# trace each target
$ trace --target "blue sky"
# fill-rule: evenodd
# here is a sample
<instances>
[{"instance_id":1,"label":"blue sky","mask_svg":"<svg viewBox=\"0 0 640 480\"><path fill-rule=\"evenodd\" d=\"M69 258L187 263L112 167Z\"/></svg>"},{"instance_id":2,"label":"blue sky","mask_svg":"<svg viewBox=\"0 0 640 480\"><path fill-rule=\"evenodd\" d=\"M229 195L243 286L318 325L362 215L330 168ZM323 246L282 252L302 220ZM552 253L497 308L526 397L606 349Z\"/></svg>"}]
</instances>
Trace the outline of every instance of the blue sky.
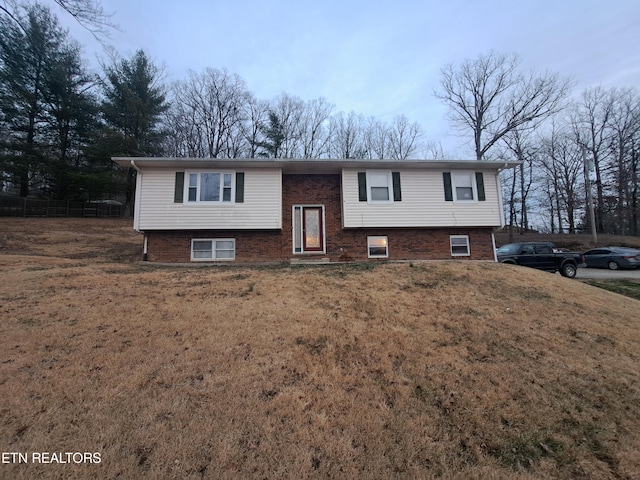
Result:
<instances>
[{"instance_id":1,"label":"blue sky","mask_svg":"<svg viewBox=\"0 0 640 480\"><path fill-rule=\"evenodd\" d=\"M114 13L113 21L121 27L121 32L113 31L110 42L121 55L128 56L142 47L157 64L163 64L170 79L182 79L190 69L200 73L207 67L224 68L245 78L249 89L260 99L270 99L283 92L308 100L323 96L336 107L336 111L355 112L389 121L396 115L403 114L422 125L428 140L441 142L447 151L461 158L473 158L472 149L457 136L445 118L446 107L432 95L438 87L441 68L448 63L472 59L491 50L521 55L523 69L550 70L574 78L577 93L587 86L640 86L640 0L510 0L370 1L330 0L312 2L281 0L184 0L180 2L164 2L144 0L102 0L104 11ZM96 56L105 56L99 44L84 30L67 18L64 23L82 44L86 58L95 63Z\"/></svg>"}]
</instances>

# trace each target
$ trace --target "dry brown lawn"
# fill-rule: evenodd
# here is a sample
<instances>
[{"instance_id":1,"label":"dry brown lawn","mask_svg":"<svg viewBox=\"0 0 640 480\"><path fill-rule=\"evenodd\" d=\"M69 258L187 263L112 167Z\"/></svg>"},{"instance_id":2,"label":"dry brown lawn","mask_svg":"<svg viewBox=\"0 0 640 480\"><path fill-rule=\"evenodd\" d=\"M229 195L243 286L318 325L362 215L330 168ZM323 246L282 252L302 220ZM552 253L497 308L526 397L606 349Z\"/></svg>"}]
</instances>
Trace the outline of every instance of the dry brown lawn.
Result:
<instances>
[{"instance_id":1,"label":"dry brown lawn","mask_svg":"<svg viewBox=\"0 0 640 480\"><path fill-rule=\"evenodd\" d=\"M130 221L101 219L0 219L0 451L28 453L28 464L0 463L1 478L541 478L640 479L640 302L556 275L504 265L464 262L296 267L152 267L138 264L141 237L131 231ZM40 464L31 462L33 452L99 452L101 463Z\"/></svg>"}]
</instances>

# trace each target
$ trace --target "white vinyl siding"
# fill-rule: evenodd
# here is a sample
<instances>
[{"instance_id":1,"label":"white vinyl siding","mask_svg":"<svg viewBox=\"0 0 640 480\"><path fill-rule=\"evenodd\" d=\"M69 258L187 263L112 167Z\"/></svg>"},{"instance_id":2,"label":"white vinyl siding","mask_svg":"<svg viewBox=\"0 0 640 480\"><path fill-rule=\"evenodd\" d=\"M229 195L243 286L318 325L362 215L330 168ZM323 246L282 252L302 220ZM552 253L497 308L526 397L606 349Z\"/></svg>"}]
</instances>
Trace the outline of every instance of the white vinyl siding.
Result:
<instances>
[{"instance_id":1,"label":"white vinyl siding","mask_svg":"<svg viewBox=\"0 0 640 480\"><path fill-rule=\"evenodd\" d=\"M189 202L189 172L186 168L184 198L184 203L174 203L176 169L146 168L138 178L138 226L139 230L242 229L280 229L282 225L282 177L280 169L237 169L244 172L244 199L243 203L223 202ZM234 193L230 190L229 194L232 201Z\"/></svg>"},{"instance_id":2,"label":"white vinyl siding","mask_svg":"<svg viewBox=\"0 0 640 480\"><path fill-rule=\"evenodd\" d=\"M358 169L344 169L342 173L343 217L343 227L348 228L375 227L474 227L478 226L499 227L503 223L495 171L484 171L484 182L486 201L478 202L447 202L444 197L443 170L400 170L400 178L402 190L402 201L379 204L373 204L359 201L358 190Z\"/></svg>"}]
</instances>

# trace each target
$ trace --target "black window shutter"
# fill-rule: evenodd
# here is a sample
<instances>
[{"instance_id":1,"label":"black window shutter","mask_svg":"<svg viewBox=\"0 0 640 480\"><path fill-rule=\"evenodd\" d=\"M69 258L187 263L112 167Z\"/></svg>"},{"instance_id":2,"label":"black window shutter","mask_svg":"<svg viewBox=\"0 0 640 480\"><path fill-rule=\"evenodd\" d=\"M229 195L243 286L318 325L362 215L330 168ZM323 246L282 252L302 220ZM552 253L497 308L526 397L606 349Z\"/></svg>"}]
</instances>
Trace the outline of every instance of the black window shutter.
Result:
<instances>
[{"instance_id":1,"label":"black window shutter","mask_svg":"<svg viewBox=\"0 0 640 480\"><path fill-rule=\"evenodd\" d=\"M478 200L481 201L485 201L486 199L484 186L483 173L481 172L475 172L477 188L478 196Z\"/></svg>"},{"instance_id":2,"label":"black window shutter","mask_svg":"<svg viewBox=\"0 0 640 480\"><path fill-rule=\"evenodd\" d=\"M451 176L450 172L443 172L443 176L445 195L445 201L453 201L453 196L452 187Z\"/></svg>"},{"instance_id":3,"label":"black window shutter","mask_svg":"<svg viewBox=\"0 0 640 480\"><path fill-rule=\"evenodd\" d=\"M392 177L393 191L394 201L398 201L398 202L402 200L401 189L400 176L400 172L392 172Z\"/></svg>"},{"instance_id":4,"label":"black window shutter","mask_svg":"<svg viewBox=\"0 0 640 480\"><path fill-rule=\"evenodd\" d=\"M366 172L358 172L358 183L359 197L359 201L363 202L362 201L366 202L367 200L367 193L366 176Z\"/></svg>"},{"instance_id":5,"label":"black window shutter","mask_svg":"<svg viewBox=\"0 0 640 480\"><path fill-rule=\"evenodd\" d=\"M176 172L175 180L174 203L183 203L184 189L184 184L185 172Z\"/></svg>"},{"instance_id":6,"label":"black window shutter","mask_svg":"<svg viewBox=\"0 0 640 480\"><path fill-rule=\"evenodd\" d=\"M236 179L235 202L237 203L244 203L244 172L236 172Z\"/></svg>"}]
</instances>

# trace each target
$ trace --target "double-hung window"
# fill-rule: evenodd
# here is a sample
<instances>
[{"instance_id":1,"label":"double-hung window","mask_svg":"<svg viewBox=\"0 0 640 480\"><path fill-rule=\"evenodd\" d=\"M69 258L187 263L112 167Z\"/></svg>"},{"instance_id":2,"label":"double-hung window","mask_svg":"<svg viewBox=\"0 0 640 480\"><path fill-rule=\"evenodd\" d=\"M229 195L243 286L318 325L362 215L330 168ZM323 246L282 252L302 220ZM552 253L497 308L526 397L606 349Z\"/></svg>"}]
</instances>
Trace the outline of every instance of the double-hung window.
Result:
<instances>
[{"instance_id":1,"label":"double-hung window","mask_svg":"<svg viewBox=\"0 0 640 480\"><path fill-rule=\"evenodd\" d=\"M486 199L484 184L484 176L482 172L453 171L455 172L443 172L445 201L466 202L472 202L485 201Z\"/></svg>"},{"instance_id":2,"label":"double-hung window","mask_svg":"<svg viewBox=\"0 0 640 480\"><path fill-rule=\"evenodd\" d=\"M358 200L363 202L374 203L390 203L402 201L400 178L400 172L393 172L381 170L371 170L364 172L358 172Z\"/></svg>"},{"instance_id":3,"label":"double-hung window","mask_svg":"<svg viewBox=\"0 0 640 480\"><path fill-rule=\"evenodd\" d=\"M450 238L451 256L470 256L469 235L451 235Z\"/></svg>"},{"instance_id":4,"label":"double-hung window","mask_svg":"<svg viewBox=\"0 0 640 480\"><path fill-rule=\"evenodd\" d=\"M233 202L234 194L234 174L226 172L203 172L199 173L188 173L188 202L212 202L229 203Z\"/></svg>"},{"instance_id":5,"label":"double-hung window","mask_svg":"<svg viewBox=\"0 0 640 480\"><path fill-rule=\"evenodd\" d=\"M191 246L191 260L196 261L219 260L235 260L235 239L226 238L224 239L193 239Z\"/></svg>"},{"instance_id":6,"label":"double-hung window","mask_svg":"<svg viewBox=\"0 0 640 480\"><path fill-rule=\"evenodd\" d=\"M388 236L367 236L368 258L388 258Z\"/></svg>"},{"instance_id":7,"label":"double-hung window","mask_svg":"<svg viewBox=\"0 0 640 480\"><path fill-rule=\"evenodd\" d=\"M452 174L452 179L456 201L473 201L477 198L475 194L474 181L473 173L467 172L457 172Z\"/></svg>"},{"instance_id":8,"label":"double-hung window","mask_svg":"<svg viewBox=\"0 0 640 480\"><path fill-rule=\"evenodd\" d=\"M369 201L376 202L388 202L392 197L390 193L392 188L390 172L368 172Z\"/></svg>"}]
</instances>

